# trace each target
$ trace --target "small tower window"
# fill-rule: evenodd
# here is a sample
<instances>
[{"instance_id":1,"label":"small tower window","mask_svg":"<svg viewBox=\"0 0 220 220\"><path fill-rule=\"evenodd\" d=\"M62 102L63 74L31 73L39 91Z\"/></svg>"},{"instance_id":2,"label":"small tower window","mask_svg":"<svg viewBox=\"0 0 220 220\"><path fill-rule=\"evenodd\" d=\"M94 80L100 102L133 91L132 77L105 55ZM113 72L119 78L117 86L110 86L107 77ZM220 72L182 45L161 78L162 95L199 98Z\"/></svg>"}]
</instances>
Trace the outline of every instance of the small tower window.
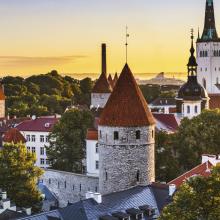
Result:
<instances>
[{"instance_id":1,"label":"small tower window","mask_svg":"<svg viewBox=\"0 0 220 220\"><path fill-rule=\"evenodd\" d=\"M118 140L119 138L119 133L116 131L114 131L114 140Z\"/></svg>"},{"instance_id":2,"label":"small tower window","mask_svg":"<svg viewBox=\"0 0 220 220\"><path fill-rule=\"evenodd\" d=\"M102 138L102 134L101 129L99 133L100 137L101 138Z\"/></svg>"},{"instance_id":3,"label":"small tower window","mask_svg":"<svg viewBox=\"0 0 220 220\"><path fill-rule=\"evenodd\" d=\"M136 131L136 139L139 140L140 138L140 130Z\"/></svg>"},{"instance_id":4,"label":"small tower window","mask_svg":"<svg viewBox=\"0 0 220 220\"><path fill-rule=\"evenodd\" d=\"M99 161L96 161L96 162L95 166L97 171L99 168Z\"/></svg>"},{"instance_id":5,"label":"small tower window","mask_svg":"<svg viewBox=\"0 0 220 220\"><path fill-rule=\"evenodd\" d=\"M80 193L82 189L82 185L80 183Z\"/></svg>"},{"instance_id":6,"label":"small tower window","mask_svg":"<svg viewBox=\"0 0 220 220\"><path fill-rule=\"evenodd\" d=\"M195 106L195 113L198 113L198 106Z\"/></svg>"},{"instance_id":7,"label":"small tower window","mask_svg":"<svg viewBox=\"0 0 220 220\"><path fill-rule=\"evenodd\" d=\"M49 177L49 184L51 184L51 179Z\"/></svg>"},{"instance_id":8,"label":"small tower window","mask_svg":"<svg viewBox=\"0 0 220 220\"><path fill-rule=\"evenodd\" d=\"M66 188L67 184L66 185L66 180L64 183L64 187Z\"/></svg>"},{"instance_id":9,"label":"small tower window","mask_svg":"<svg viewBox=\"0 0 220 220\"><path fill-rule=\"evenodd\" d=\"M189 115L190 111L190 106L187 106L187 112Z\"/></svg>"},{"instance_id":10,"label":"small tower window","mask_svg":"<svg viewBox=\"0 0 220 220\"><path fill-rule=\"evenodd\" d=\"M107 182L108 178L108 174L106 170L105 175L105 179Z\"/></svg>"},{"instance_id":11,"label":"small tower window","mask_svg":"<svg viewBox=\"0 0 220 220\"><path fill-rule=\"evenodd\" d=\"M136 181L139 182L140 182L140 171L138 169L136 176Z\"/></svg>"},{"instance_id":12,"label":"small tower window","mask_svg":"<svg viewBox=\"0 0 220 220\"><path fill-rule=\"evenodd\" d=\"M206 81L204 77L203 80L203 86L206 90Z\"/></svg>"},{"instance_id":13,"label":"small tower window","mask_svg":"<svg viewBox=\"0 0 220 220\"><path fill-rule=\"evenodd\" d=\"M96 143L95 150L96 153L98 153L98 143Z\"/></svg>"},{"instance_id":14,"label":"small tower window","mask_svg":"<svg viewBox=\"0 0 220 220\"><path fill-rule=\"evenodd\" d=\"M203 57L202 51L200 51L200 57Z\"/></svg>"}]
</instances>

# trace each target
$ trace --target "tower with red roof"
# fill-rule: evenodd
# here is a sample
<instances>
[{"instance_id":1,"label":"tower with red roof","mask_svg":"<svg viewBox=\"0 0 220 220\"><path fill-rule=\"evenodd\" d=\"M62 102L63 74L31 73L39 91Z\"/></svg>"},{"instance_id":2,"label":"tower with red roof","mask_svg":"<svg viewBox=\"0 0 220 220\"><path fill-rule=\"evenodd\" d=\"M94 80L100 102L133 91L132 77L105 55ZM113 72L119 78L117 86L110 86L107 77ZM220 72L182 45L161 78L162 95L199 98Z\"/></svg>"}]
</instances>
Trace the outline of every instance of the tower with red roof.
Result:
<instances>
[{"instance_id":1,"label":"tower with red roof","mask_svg":"<svg viewBox=\"0 0 220 220\"><path fill-rule=\"evenodd\" d=\"M154 148L155 122L152 114L148 107L145 99L142 94L127 63L124 67L116 85L101 115L98 128L99 160L99 189L102 194L106 194L123 190L130 188L139 184L146 185L154 181L155 179L155 167Z\"/></svg>"}]
</instances>

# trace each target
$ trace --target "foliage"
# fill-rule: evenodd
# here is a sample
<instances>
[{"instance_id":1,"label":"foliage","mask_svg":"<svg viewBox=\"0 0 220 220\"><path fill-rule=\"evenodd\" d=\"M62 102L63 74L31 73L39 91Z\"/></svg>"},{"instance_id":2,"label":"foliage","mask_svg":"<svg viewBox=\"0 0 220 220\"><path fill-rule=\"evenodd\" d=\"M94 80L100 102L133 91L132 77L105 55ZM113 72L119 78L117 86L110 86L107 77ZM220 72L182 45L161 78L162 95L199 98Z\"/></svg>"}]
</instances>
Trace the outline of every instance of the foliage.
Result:
<instances>
[{"instance_id":1,"label":"foliage","mask_svg":"<svg viewBox=\"0 0 220 220\"><path fill-rule=\"evenodd\" d=\"M85 144L86 132L88 128L92 126L93 122L93 117L90 111L81 111L74 109L75 110L70 110L64 113L62 117L58 123L54 127L52 132L50 136L50 145L47 149L47 155L52 164L52 168L65 171L81 173L82 171L82 161L85 157Z\"/></svg>"},{"instance_id":2,"label":"foliage","mask_svg":"<svg viewBox=\"0 0 220 220\"><path fill-rule=\"evenodd\" d=\"M37 188L37 182L39 177L43 174L42 170L34 165L36 161L35 155L28 151L26 149L25 145L21 144L15 144L5 144L2 150L0 150L0 188L6 191L10 199L15 202L17 206L22 207L32 207L34 211L39 211L39 207L41 199L40 197L40 193Z\"/></svg>"},{"instance_id":3,"label":"foliage","mask_svg":"<svg viewBox=\"0 0 220 220\"><path fill-rule=\"evenodd\" d=\"M219 154L220 138L220 109L214 110L206 110L202 112L199 116L195 117L191 120L186 118L182 120L181 124L178 130L175 134L168 135L161 132L157 134L156 139L156 145L157 155L156 153L157 165L156 164L157 179L160 181L169 181L176 177L180 174L185 172L191 169L201 163L201 157L203 153L217 155Z\"/></svg>"},{"instance_id":4,"label":"foliage","mask_svg":"<svg viewBox=\"0 0 220 220\"><path fill-rule=\"evenodd\" d=\"M80 81L72 78L68 76L63 77L57 73L58 72L54 70L49 73L38 75L34 75L25 79L20 77L16 77L8 76L3 78L2 82L5 88L5 93L7 97L6 102L6 113L12 116L22 117L25 116L35 114L39 116L46 115L55 114L62 114L69 105L74 104L80 104L90 106L90 94L93 86L93 82L90 78L86 78Z\"/></svg>"},{"instance_id":5,"label":"foliage","mask_svg":"<svg viewBox=\"0 0 220 220\"><path fill-rule=\"evenodd\" d=\"M211 175L208 177L203 177L199 176L191 178L185 183L181 186L177 193L174 195L173 202L166 207L164 209L160 218L160 220L177 220L175 219L184 220L191 220L198 219L211 220L215 219L216 220L220 219L220 187L219 189L220 181L220 166L218 165L211 171Z\"/></svg>"}]
</instances>

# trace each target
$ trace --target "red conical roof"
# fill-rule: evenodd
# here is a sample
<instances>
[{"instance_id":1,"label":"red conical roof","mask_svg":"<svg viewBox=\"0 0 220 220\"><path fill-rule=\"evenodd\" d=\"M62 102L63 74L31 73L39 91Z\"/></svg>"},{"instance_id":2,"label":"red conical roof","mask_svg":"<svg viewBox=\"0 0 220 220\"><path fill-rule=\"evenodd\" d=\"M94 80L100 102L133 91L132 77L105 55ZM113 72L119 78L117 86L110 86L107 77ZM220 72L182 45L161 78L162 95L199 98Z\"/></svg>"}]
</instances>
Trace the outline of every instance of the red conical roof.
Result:
<instances>
[{"instance_id":1,"label":"red conical roof","mask_svg":"<svg viewBox=\"0 0 220 220\"><path fill-rule=\"evenodd\" d=\"M126 64L122 71L117 83L103 111L100 118L99 125L105 126L120 127L130 127L147 126L155 124L155 122L152 114L148 107L147 103L140 89L137 84L135 79L128 65Z\"/></svg>"},{"instance_id":2,"label":"red conical roof","mask_svg":"<svg viewBox=\"0 0 220 220\"><path fill-rule=\"evenodd\" d=\"M106 74L102 73L96 83L92 91L92 93L110 93L112 92L112 88L111 87L106 76Z\"/></svg>"},{"instance_id":3,"label":"red conical roof","mask_svg":"<svg viewBox=\"0 0 220 220\"><path fill-rule=\"evenodd\" d=\"M10 143L18 144L19 143L25 143L26 141L26 140L22 134L21 134L19 130L15 128L12 128L8 130L5 134L3 138L3 142Z\"/></svg>"}]
</instances>

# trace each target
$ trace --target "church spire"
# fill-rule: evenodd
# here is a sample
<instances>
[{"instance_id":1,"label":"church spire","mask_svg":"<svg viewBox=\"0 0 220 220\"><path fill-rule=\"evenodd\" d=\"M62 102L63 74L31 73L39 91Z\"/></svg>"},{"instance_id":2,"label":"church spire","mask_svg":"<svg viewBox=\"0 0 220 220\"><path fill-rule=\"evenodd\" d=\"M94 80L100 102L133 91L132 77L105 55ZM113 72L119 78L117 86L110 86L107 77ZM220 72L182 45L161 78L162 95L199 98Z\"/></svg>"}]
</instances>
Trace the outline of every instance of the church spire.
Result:
<instances>
[{"instance_id":1,"label":"church spire","mask_svg":"<svg viewBox=\"0 0 220 220\"><path fill-rule=\"evenodd\" d=\"M203 33L201 39L201 41L214 41L219 40L217 32L215 23L214 6L213 0L206 0L205 20L205 21Z\"/></svg>"},{"instance_id":2,"label":"church spire","mask_svg":"<svg viewBox=\"0 0 220 220\"><path fill-rule=\"evenodd\" d=\"M194 42L193 28L191 31L191 46L190 51L191 55L190 57L187 65L188 69L188 76L196 76L197 74L197 67L198 65L196 61L195 54L194 56L195 51L194 47L194 43L193 40Z\"/></svg>"}]
</instances>

